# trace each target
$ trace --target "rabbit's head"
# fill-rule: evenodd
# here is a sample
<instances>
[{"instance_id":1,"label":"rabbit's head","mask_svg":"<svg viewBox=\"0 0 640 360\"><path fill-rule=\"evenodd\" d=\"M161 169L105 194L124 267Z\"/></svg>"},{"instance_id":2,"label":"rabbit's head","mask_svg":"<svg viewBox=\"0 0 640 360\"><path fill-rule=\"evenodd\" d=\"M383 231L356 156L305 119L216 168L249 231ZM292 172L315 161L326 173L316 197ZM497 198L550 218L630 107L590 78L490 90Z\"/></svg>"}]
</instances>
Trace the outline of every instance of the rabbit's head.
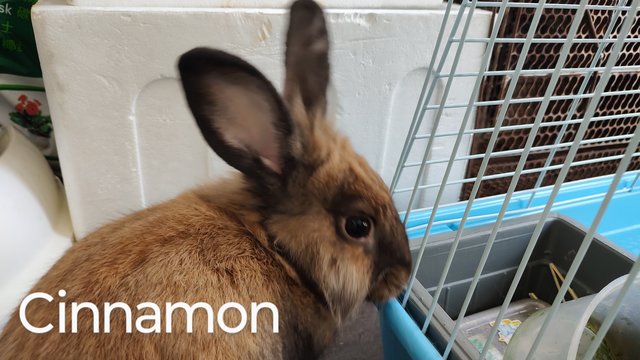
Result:
<instances>
[{"instance_id":1,"label":"rabbit's head","mask_svg":"<svg viewBox=\"0 0 640 360\"><path fill-rule=\"evenodd\" d=\"M227 53L199 47L184 54L179 61L179 68L188 103L206 141L220 157L243 174L250 190L258 199L265 229L273 247L296 271L303 282L330 310L339 322L366 299L381 302L398 295L408 278L412 266L406 233L385 184L361 156L355 153L348 140L337 132L326 117L326 93L329 80L328 37L322 10L313 1L299 0L292 5L287 39L285 87L282 98L261 72L243 60Z\"/></svg>"}]
</instances>

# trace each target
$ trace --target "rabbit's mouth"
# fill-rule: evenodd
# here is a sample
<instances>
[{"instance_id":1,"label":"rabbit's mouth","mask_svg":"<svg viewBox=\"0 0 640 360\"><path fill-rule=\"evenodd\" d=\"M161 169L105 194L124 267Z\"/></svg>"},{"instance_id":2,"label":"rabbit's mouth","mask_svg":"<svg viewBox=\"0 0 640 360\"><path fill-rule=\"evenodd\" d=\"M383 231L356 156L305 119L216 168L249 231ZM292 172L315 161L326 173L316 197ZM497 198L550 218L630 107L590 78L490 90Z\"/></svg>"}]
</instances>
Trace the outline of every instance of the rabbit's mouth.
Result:
<instances>
[{"instance_id":1,"label":"rabbit's mouth","mask_svg":"<svg viewBox=\"0 0 640 360\"><path fill-rule=\"evenodd\" d=\"M401 266L393 266L387 268L380 272L376 279L373 283L370 291L367 296L367 300L377 304L388 301L390 299L398 296L404 287L409 277L409 270Z\"/></svg>"}]
</instances>

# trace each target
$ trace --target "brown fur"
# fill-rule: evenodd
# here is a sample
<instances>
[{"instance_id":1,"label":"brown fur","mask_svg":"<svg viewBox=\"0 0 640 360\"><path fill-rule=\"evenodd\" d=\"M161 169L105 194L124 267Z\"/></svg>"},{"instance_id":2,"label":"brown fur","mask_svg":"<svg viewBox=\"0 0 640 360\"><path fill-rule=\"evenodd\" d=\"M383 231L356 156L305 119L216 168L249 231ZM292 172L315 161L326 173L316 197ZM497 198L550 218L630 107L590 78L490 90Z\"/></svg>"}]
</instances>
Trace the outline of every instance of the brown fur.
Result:
<instances>
[{"instance_id":1,"label":"brown fur","mask_svg":"<svg viewBox=\"0 0 640 360\"><path fill-rule=\"evenodd\" d=\"M186 193L171 201L148 209L101 228L74 246L30 292L42 291L53 295L56 300L50 304L40 300L33 301L27 309L27 318L36 326L52 323L57 327L57 291L64 288L68 295L62 300L67 303L66 328L70 333L70 302L87 302L98 303L122 301L132 306L147 301L157 303L163 309L164 302L208 302L214 309L234 300L250 310L250 302L272 301L280 309L282 337L292 336L290 322L299 317L306 319L306 331L323 332L318 341L327 343L330 339L333 326L327 329L322 323L331 316L318 306L267 247L266 236L260 225L261 216L251 209L252 199L243 188L228 182ZM225 358L241 349L245 358L270 358L286 349L277 335L271 335L270 317L262 316L259 331L254 335L236 336L217 331L212 335L206 333L206 317L194 314L194 334L186 334L183 313L174 312L173 334L124 334L124 315L114 309L111 334L92 334L91 316L81 312L78 334L59 334L55 329L45 334L32 334L23 328L17 316L11 318L0 341L0 359L28 359L48 357L55 354L57 358L160 358L169 359L192 358L194 354L203 354L207 358ZM229 318L228 324L238 323L239 319ZM297 309L304 309L305 313L299 314Z\"/></svg>"},{"instance_id":2,"label":"brown fur","mask_svg":"<svg viewBox=\"0 0 640 360\"><path fill-rule=\"evenodd\" d=\"M314 358L331 342L338 327L366 300L381 302L398 295L407 280L411 266L406 234L385 184L324 117L326 83L328 67L326 47L317 44L327 42L321 10L313 2L302 0L293 5L292 23L288 39L287 77L284 103L257 70L231 55L204 49L192 51L187 62L205 72L218 88L235 83L234 96L261 96L271 111L262 124L272 131L264 147L268 157L251 148L252 142L233 132L238 113L218 105L226 99L222 93L201 88L200 77L181 65L188 100L206 141L229 163L245 174L190 191L174 199L108 224L74 245L30 291L50 293L55 301L34 300L27 309L27 318L38 327L52 322L54 329L46 334L28 333L15 313L0 337L0 359L60 358L65 359L149 358L178 359L207 358L269 359ZM249 311L251 302L273 302L280 314L280 334L272 333L269 312L260 313L258 333L252 335L248 326L238 334L227 334L218 328L208 335L205 315L195 310L193 334L186 333L184 311L173 312L173 333L165 334L164 303L209 303L214 311L227 302L238 302ZM102 327L102 305L106 302L124 302L132 308L134 329L131 334L124 333L124 316L121 310L112 311L111 333L93 334L90 310L80 310L78 334L70 334L70 303L93 302L100 310ZM140 315L134 305L148 301L160 305L162 322L161 334L140 334L135 329L135 319ZM370 234L354 240L343 229L344 220L355 215L368 217L372 222ZM305 45L321 52L312 54L318 73L306 80L300 61L288 57L307 53ZM66 302L66 334L57 333L59 301ZM240 316L229 310L225 319L228 324L237 324ZM68 293L62 300L56 293L62 288ZM312 38L310 44L297 36ZM296 21L306 17L314 21ZM219 64L210 68L209 61Z\"/></svg>"}]
</instances>

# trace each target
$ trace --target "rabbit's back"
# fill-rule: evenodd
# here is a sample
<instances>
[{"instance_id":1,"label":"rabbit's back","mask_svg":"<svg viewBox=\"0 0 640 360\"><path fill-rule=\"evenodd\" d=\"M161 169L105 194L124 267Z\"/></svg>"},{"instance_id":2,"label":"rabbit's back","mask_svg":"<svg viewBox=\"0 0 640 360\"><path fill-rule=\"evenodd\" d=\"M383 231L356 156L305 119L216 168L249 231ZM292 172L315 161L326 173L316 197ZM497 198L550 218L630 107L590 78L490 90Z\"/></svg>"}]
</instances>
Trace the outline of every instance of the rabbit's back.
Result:
<instances>
[{"instance_id":1,"label":"rabbit's back","mask_svg":"<svg viewBox=\"0 0 640 360\"><path fill-rule=\"evenodd\" d=\"M37 283L30 293L41 292L49 294L55 299L50 303L41 299L32 301L27 308L26 317L32 325L40 327L50 323L55 327L45 334L33 334L25 329L16 313L7 325L4 337L0 339L1 358L43 358L55 353L57 358L81 358L91 354L91 358L229 358L240 349L248 358L272 358L287 346L279 336L273 334L273 312L265 308L257 312L257 332L251 333L252 303L273 303L279 309L280 327L293 313L286 313L294 305L289 303L293 292L282 268L251 231L234 214L219 206L213 206L196 193L188 193L171 201L131 215L100 229L78 243ZM217 310L226 303L239 303L247 312L247 325L237 334L227 334L218 325ZM207 312L196 308L193 317L193 334L186 334L186 312L182 309L173 310L171 332L167 334L165 304L182 302L191 305L201 302L209 304L214 311L213 333L208 332ZM142 334L136 330L136 319L141 315L152 315L154 311L137 312L136 305L147 302L157 304L162 313L160 333ZM77 318L78 333L71 333L71 302L91 302L100 309L100 334L93 334L93 316L89 309L79 310ZM132 333L125 333L125 312L119 309L112 310L110 318L110 333L104 333L103 304L122 302L132 307ZM241 323L240 310L230 309L224 313L224 323L231 328ZM58 307L62 301L66 307L65 333L60 333ZM149 319L140 323L146 328L153 328L154 321ZM59 296L58 290L67 291L64 297Z\"/></svg>"}]
</instances>

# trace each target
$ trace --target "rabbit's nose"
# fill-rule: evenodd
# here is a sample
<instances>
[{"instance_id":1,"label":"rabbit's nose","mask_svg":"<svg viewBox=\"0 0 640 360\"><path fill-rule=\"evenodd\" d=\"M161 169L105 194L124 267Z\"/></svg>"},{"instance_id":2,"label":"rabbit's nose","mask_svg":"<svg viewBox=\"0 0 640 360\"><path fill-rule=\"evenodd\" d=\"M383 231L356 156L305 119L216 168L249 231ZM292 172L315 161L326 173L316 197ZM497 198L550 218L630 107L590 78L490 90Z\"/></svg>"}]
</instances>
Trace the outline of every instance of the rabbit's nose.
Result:
<instances>
[{"instance_id":1,"label":"rabbit's nose","mask_svg":"<svg viewBox=\"0 0 640 360\"><path fill-rule=\"evenodd\" d=\"M385 302L394 297L398 296L404 287L409 277L410 268L395 266L387 268L380 273L373 283L368 295L367 300L377 303Z\"/></svg>"},{"instance_id":2,"label":"rabbit's nose","mask_svg":"<svg viewBox=\"0 0 640 360\"><path fill-rule=\"evenodd\" d=\"M399 219L396 224L382 232L381 237L377 239L376 257L371 288L368 299L375 302L385 301L392 297L397 296L404 287L408 279L411 269L412 262L406 233Z\"/></svg>"}]
</instances>

